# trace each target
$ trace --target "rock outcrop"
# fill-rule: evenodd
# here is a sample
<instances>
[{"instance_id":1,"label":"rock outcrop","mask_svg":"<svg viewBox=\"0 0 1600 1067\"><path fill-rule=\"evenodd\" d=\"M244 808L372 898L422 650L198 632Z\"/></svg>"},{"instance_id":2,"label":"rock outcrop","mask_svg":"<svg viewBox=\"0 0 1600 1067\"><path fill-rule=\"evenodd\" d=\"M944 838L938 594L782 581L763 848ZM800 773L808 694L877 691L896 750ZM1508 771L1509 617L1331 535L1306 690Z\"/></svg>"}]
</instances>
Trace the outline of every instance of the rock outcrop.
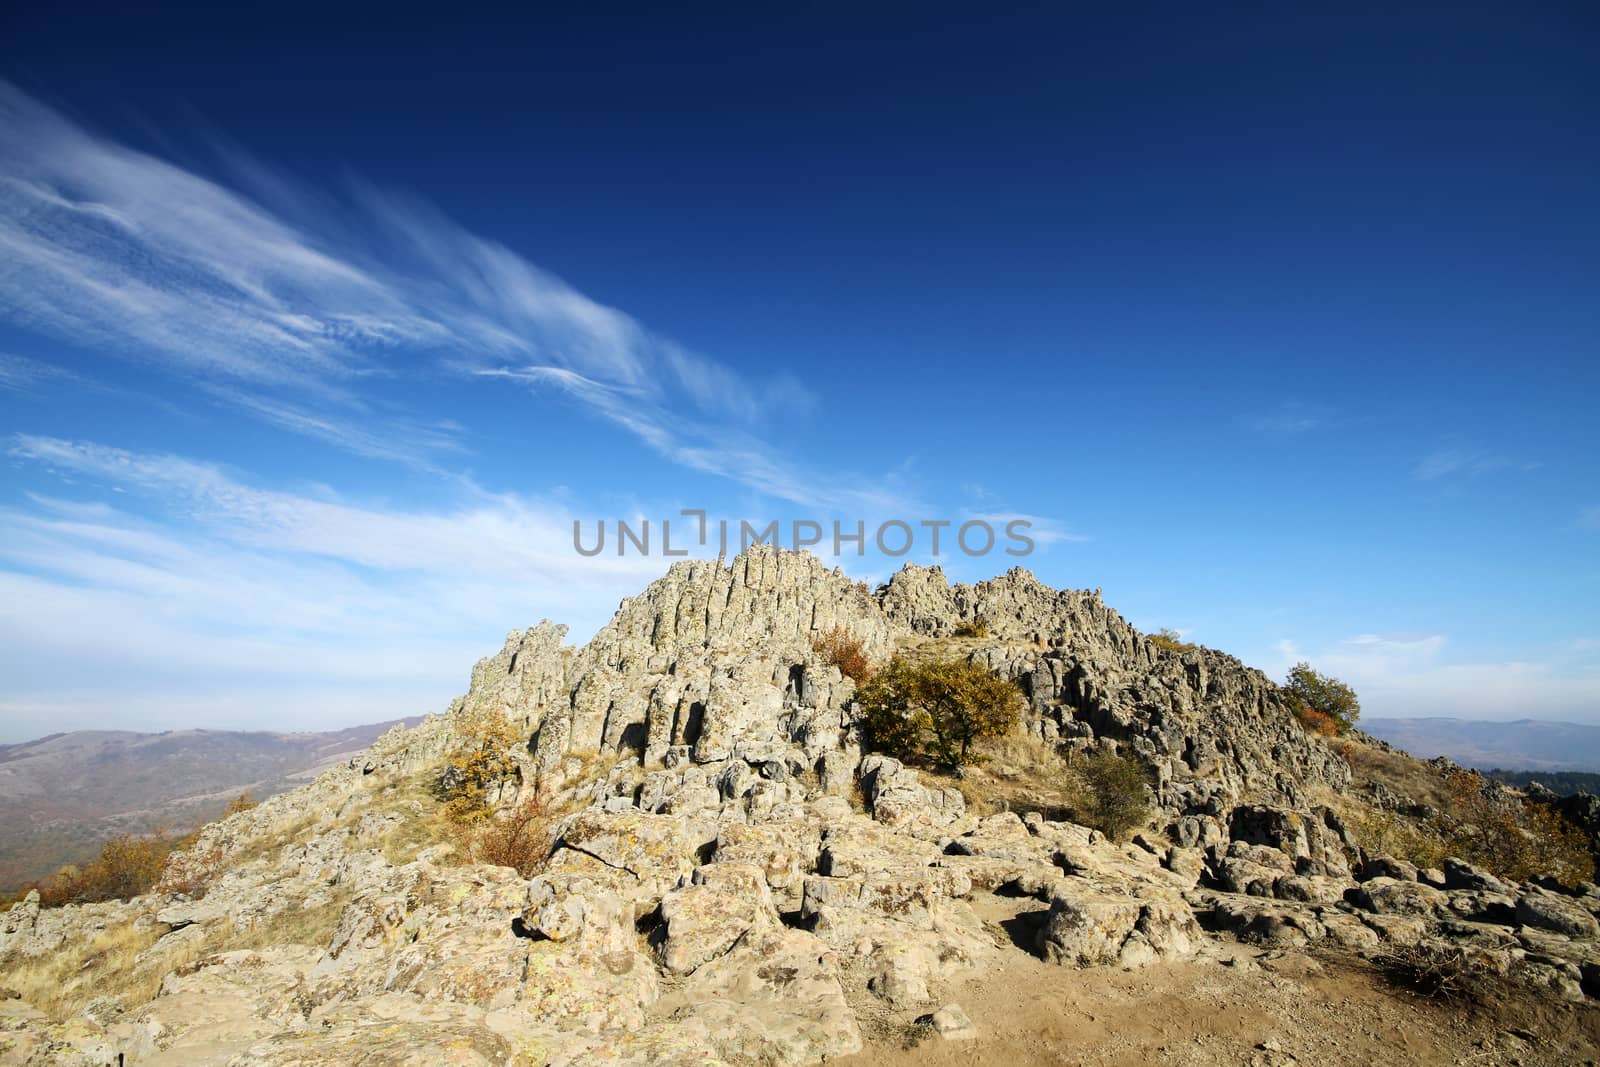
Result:
<instances>
[{"instance_id":1,"label":"rock outcrop","mask_svg":"<svg viewBox=\"0 0 1600 1067\"><path fill-rule=\"evenodd\" d=\"M1386 945L1449 937L1526 971L1557 997L1580 997L1600 983L1600 890L1511 886L1457 862L1436 873L1354 849L1337 815L1315 799L1347 788L1350 769L1323 741L1302 731L1267 677L1218 652L1159 648L1088 592L1050 590L1021 569L976 585L949 585L938 570L908 567L874 593L807 555L757 548L731 563L681 562L618 613L584 648L564 646L564 629L547 622L511 634L500 652L474 666L469 690L446 714L383 737L366 753L303 788L206 828L194 852L220 858L204 899L154 895L123 903L42 910L33 898L0 915L0 967L24 967L104 931L128 931L139 947L130 972L155 980L154 998L110 1001L51 1024L35 1004L0 1012L0 1063L347 1063L357 1051L393 1063L812 1063L862 1047L862 1018L889 1015L962 1041L986 1027L940 999L951 981L1022 950L1064 967L1137 967L1199 955L1216 935L1279 947L1326 943L1373 954ZM946 647L1017 681L1028 695L1025 731L1061 753L1112 746L1149 766L1160 827L1126 845L1067 821L982 809L951 782L862 749L849 680L813 647L822 632L843 627L879 662L900 646L941 640L981 620L988 633ZM547 863L530 879L509 868L470 864L416 838L431 803L417 791L455 743L456 723L484 710L507 717L528 740L495 800L506 807L533 796L566 805ZM995 899L1019 902L1010 932L982 918Z\"/></svg>"}]
</instances>

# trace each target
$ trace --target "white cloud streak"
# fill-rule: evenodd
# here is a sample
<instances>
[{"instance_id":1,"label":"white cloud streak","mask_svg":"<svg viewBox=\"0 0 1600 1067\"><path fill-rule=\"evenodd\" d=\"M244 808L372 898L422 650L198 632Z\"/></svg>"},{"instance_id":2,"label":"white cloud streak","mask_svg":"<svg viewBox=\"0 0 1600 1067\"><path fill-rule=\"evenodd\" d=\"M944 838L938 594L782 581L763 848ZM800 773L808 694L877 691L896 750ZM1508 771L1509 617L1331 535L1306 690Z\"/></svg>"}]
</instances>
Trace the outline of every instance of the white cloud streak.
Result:
<instances>
[{"instance_id":1,"label":"white cloud streak","mask_svg":"<svg viewBox=\"0 0 1600 1067\"><path fill-rule=\"evenodd\" d=\"M546 616L573 625L576 640L601 625L609 608L662 573L666 561L636 557L579 559L571 548L571 513L558 501L481 493L460 506L425 511L351 502L322 491L293 493L254 487L216 467L177 456L143 454L57 438L15 437L9 455L71 479L84 500L29 493L30 508L0 508L0 602L27 608L0 614L1 732L14 739L63 728L171 725L335 725L435 710L464 687L469 664L495 648L508 625L529 625ZM126 489L117 505L93 498Z\"/></svg>"},{"instance_id":2,"label":"white cloud streak","mask_svg":"<svg viewBox=\"0 0 1600 1067\"><path fill-rule=\"evenodd\" d=\"M162 365L266 422L363 454L427 465L434 454L461 448L459 428L428 427L430 420L379 409L370 396L371 382L447 372L475 378L567 375L564 392L677 462L793 500L815 477L794 469L737 429L774 414L809 410L815 398L790 376L759 383L656 334L623 312L593 300L500 244L468 232L424 204L358 184L331 209L312 194L230 153L222 162L261 191L257 198L86 130L6 83L0 81L0 315L69 340ZM670 413L693 410L710 429L690 435Z\"/></svg>"}]
</instances>

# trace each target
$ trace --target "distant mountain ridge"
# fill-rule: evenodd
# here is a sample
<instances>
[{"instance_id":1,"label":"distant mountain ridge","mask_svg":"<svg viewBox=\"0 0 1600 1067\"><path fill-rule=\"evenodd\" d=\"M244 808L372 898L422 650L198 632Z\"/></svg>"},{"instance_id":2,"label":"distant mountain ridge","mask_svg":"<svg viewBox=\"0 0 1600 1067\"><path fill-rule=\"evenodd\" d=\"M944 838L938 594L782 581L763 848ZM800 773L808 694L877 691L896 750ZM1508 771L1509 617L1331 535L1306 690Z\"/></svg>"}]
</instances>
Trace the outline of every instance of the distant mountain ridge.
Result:
<instances>
[{"instance_id":1,"label":"distant mountain ridge","mask_svg":"<svg viewBox=\"0 0 1600 1067\"><path fill-rule=\"evenodd\" d=\"M1386 718L1362 719L1359 724L1363 731L1406 750L1411 755L1424 759L1444 755L1465 766L1485 769L1569 771L1600 772L1600 726L1543 720L1492 721L1439 717L1406 719Z\"/></svg>"},{"instance_id":2,"label":"distant mountain ridge","mask_svg":"<svg viewBox=\"0 0 1600 1067\"><path fill-rule=\"evenodd\" d=\"M420 716L323 732L281 733L266 731L179 730L153 734L124 731L80 731L54 734L23 743L0 746L0 889L45 876L63 864L91 858L105 839L119 832L144 832L163 826L177 828L216 817L228 800L246 790L260 800L302 784L324 768L365 748L394 725L416 725Z\"/></svg>"}]
</instances>

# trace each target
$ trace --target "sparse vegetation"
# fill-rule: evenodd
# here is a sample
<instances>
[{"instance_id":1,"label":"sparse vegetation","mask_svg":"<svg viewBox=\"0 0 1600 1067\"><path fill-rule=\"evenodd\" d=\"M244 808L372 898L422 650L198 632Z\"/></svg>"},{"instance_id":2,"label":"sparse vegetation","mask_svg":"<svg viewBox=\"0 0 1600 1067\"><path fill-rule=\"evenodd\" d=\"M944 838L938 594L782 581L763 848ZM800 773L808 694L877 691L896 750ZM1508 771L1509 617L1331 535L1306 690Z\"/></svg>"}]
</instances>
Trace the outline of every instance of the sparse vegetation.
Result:
<instances>
[{"instance_id":1,"label":"sparse vegetation","mask_svg":"<svg viewBox=\"0 0 1600 1067\"><path fill-rule=\"evenodd\" d=\"M1374 958L1373 962L1391 983L1429 997L1447 1000L1483 997L1501 975L1485 953L1472 953L1465 947L1425 939L1415 943L1390 943L1384 952Z\"/></svg>"},{"instance_id":2,"label":"sparse vegetation","mask_svg":"<svg viewBox=\"0 0 1600 1067\"><path fill-rule=\"evenodd\" d=\"M241 926L226 920L207 929L204 938L162 940L167 931L161 924L131 921L113 925L84 940L70 941L51 953L9 962L3 984L57 1022L76 1017L91 1000L110 996L127 1008L154 1000L166 975L181 971L218 952L257 949L286 944L325 945L331 940L340 915L349 902L348 896L336 896L314 906L285 908L269 922Z\"/></svg>"},{"instance_id":3,"label":"sparse vegetation","mask_svg":"<svg viewBox=\"0 0 1600 1067\"><path fill-rule=\"evenodd\" d=\"M871 664L863 649L862 641L845 628L835 627L820 635L814 642L812 647L825 661L838 668L843 675L852 679L858 686L863 685L870 679L872 672Z\"/></svg>"},{"instance_id":4,"label":"sparse vegetation","mask_svg":"<svg viewBox=\"0 0 1600 1067\"><path fill-rule=\"evenodd\" d=\"M1169 628L1162 628L1154 634L1149 635L1149 640L1154 644L1166 650L1180 653L1194 650L1198 647L1195 644L1183 641L1181 636L1176 630Z\"/></svg>"},{"instance_id":5,"label":"sparse vegetation","mask_svg":"<svg viewBox=\"0 0 1600 1067\"><path fill-rule=\"evenodd\" d=\"M531 877L544 867L555 841L555 817L544 802L536 797L525 800L508 811L480 819L465 821L457 819L450 821L451 836L457 859L462 863L478 863L515 868L523 877Z\"/></svg>"},{"instance_id":6,"label":"sparse vegetation","mask_svg":"<svg viewBox=\"0 0 1600 1067\"><path fill-rule=\"evenodd\" d=\"M1074 820L1099 830L1113 839L1119 839L1148 821L1150 814L1149 773L1143 764L1135 758L1101 748L1074 761L1071 768L1081 780L1082 788L1073 803Z\"/></svg>"},{"instance_id":7,"label":"sparse vegetation","mask_svg":"<svg viewBox=\"0 0 1600 1067\"><path fill-rule=\"evenodd\" d=\"M1344 734L1352 728L1359 717L1360 709L1359 701L1353 689L1338 679L1318 673L1308 663L1300 662L1289 671L1284 688L1300 721L1315 732L1327 734L1330 721L1333 734Z\"/></svg>"},{"instance_id":8,"label":"sparse vegetation","mask_svg":"<svg viewBox=\"0 0 1600 1067\"><path fill-rule=\"evenodd\" d=\"M977 617L959 625L951 632L953 636L959 638L973 638L982 639L990 636L990 628L986 620L981 617Z\"/></svg>"},{"instance_id":9,"label":"sparse vegetation","mask_svg":"<svg viewBox=\"0 0 1600 1067\"><path fill-rule=\"evenodd\" d=\"M260 805L247 790L227 804L221 817L225 818L252 810Z\"/></svg>"},{"instance_id":10,"label":"sparse vegetation","mask_svg":"<svg viewBox=\"0 0 1600 1067\"><path fill-rule=\"evenodd\" d=\"M1439 867L1447 856L1456 856L1509 880L1522 881L1541 874L1571 885L1594 877L1594 858L1587 835L1557 811L1505 789L1477 771L1455 768L1442 773L1425 763L1350 742L1343 749L1356 774L1358 786L1382 785L1389 793L1404 798L1399 810L1386 804L1363 803L1344 806L1345 817L1358 842L1370 852L1390 855L1424 867Z\"/></svg>"},{"instance_id":11,"label":"sparse vegetation","mask_svg":"<svg viewBox=\"0 0 1600 1067\"><path fill-rule=\"evenodd\" d=\"M1594 877L1594 864L1587 837L1556 812L1544 806L1503 792L1477 771L1457 770L1445 775L1445 786L1451 801L1436 817L1435 824L1448 852L1493 871L1497 875L1519 881L1545 874L1571 886Z\"/></svg>"},{"instance_id":12,"label":"sparse vegetation","mask_svg":"<svg viewBox=\"0 0 1600 1067\"><path fill-rule=\"evenodd\" d=\"M974 742L1003 735L1017 722L1025 699L1017 686L971 661L937 660L915 664L897 657L857 693L868 748L904 758L926 758L941 766L959 768L981 759L972 749Z\"/></svg>"},{"instance_id":13,"label":"sparse vegetation","mask_svg":"<svg viewBox=\"0 0 1600 1067\"><path fill-rule=\"evenodd\" d=\"M175 852L189 848L194 843L195 833L176 835L158 833L144 836L121 834L106 842L97 858L81 866L67 866L41 882L23 886L12 900L19 900L33 889L39 890L41 907L55 907L67 904L129 899L155 889L162 880L169 857Z\"/></svg>"},{"instance_id":14,"label":"sparse vegetation","mask_svg":"<svg viewBox=\"0 0 1600 1067\"><path fill-rule=\"evenodd\" d=\"M487 708L461 712L454 724L457 744L447 758L438 780L438 794L445 801L449 817L460 822L472 822L490 815L490 791L519 771L513 750L527 741L503 713Z\"/></svg>"},{"instance_id":15,"label":"sparse vegetation","mask_svg":"<svg viewBox=\"0 0 1600 1067\"><path fill-rule=\"evenodd\" d=\"M212 882L221 871L224 856L222 847L200 849L192 846L171 852L164 866L160 881L152 888L161 893L178 893L197 899L205 894Z\"/></svg>"},{"instance_id":16,"label":"sparse vegetation","mask_svg":"<svg viewBox=\"0 0 1600 1067\"><path fill-rule=\"evenodd\" d=\"M1362 805L1348 813L1347 824L1359 842L1371 853L1388 855L1414 864L1420 868L1438 868L1448 854L1447 846L1430 825L1406 818L1391 809Z\"/></svg>"}]
</instances>

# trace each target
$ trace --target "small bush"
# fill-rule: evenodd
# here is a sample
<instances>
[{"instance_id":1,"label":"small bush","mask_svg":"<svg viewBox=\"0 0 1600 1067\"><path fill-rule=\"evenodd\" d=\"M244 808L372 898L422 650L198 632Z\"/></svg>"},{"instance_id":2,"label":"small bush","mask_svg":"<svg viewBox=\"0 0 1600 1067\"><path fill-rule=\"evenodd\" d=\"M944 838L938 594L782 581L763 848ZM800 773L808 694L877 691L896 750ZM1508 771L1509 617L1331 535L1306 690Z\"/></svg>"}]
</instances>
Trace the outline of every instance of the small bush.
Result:
<instances>
[{"instance_id":1,"label":"small bush","mask_svg":"<svg viewBox=\"0 0 1600 1067\"><path fill-rule=\"evenodd\" d=\"M183 850L175 850L166 860L160 880L153 888L158 892L183 894L195 899L203 896L221 870L224 857L223 849L218 846L202 850L191 848Z\"/></svg>"},{"instance_id":2,"label":"small bush","mask_svg":"<svg viewBox=\"0 0 1600 1067\"><path fill-rule=\"evenodd\" d=\"M859 686L864 684L870 679L872 672L870 661L863 651L862 642L852 632L835 626L821 635L814 641L813 648L826 661L837 668Z\"/></svg>"},{"instance_id":3,"label":"small bush","mask_svg":"<svg viewBox=\"0 0 1600 1067\"><path fill-rule=\"evenodd\" d=\"M1138 759L1101 749L1079 759L1074 767L1084 785L1084 791L1073 806L1075 819L1115 839L1120 839L1149 820L1151 811L1148 770Z\"/></svg>"},{"instance_id":4,"label":"small bush","mask_svg":"<svg viewBox=\"0 0 1600 1067\"><path fill-rule=\"evenodd\" d=\"M532 877L542 869L555 843L555 816L539 798L524 800L510 811L478 819L454 822L452 836L458 858L467 863L479 863L514 868L524 877Z\"/></svg>"},{"instance_id":5,"label":"small bush","mask_svg":"<svg viewBox=\"0 0 1600 1067\"><path fill-rule=\"evenodd\" d=\"M1571 886L1594 877L1595 867L1587 836L1554 810L1511 794L1475 771L1455 770L1444 776L1449 802L1435 819L1435 830L1448 852L1511 880L1522 881L1536 875L1547 875Z\"/></svg>"},{"instance_id":6,"label":"small bush","mask_svg":"<svg viewBox=\"0 0 1600 1067\"><path fill-rule=\"evenodd\" d=\"M1382 953L1374 957L1373 962L1392 984L1430 997L1446 1000L1483 997L1503 975L1486 954L1443 942L1425 940L1412 944L1392 944Z\"/></svg>"},{"instance_id":7,"label":"small bush","mask_svg":"<svg viewBox=\"0 0 1600 1067\"><path fill-rule=\"evenodd\" d=\"M1162 628L1156 633L1148 636L1150 642L1163 649L1179 653L1191 651L1198 647L1194 644L1183 641L1177 631L1170 628Z\"/></svg>"},{"instance_id":8,"label":"small bush","mask_svg":"<svg viewBox=\"0 0 1600 1067\"><path fill-rule=\"evenodd\" d=\"M952 636L960 638L986 638L990 636L990 627L984 618L979 617L961 624L952 631Z\"/></svg>"},{"instance_id":9,"label":"small bush","mask_svg":"<svg viewBox=\"0 0 1600 1067\"><path fill-rule=\"evenodd\" d=\"M244 792L229 802L225 808L222 817L223 818L249 811L257 807L258 803L249 792Z\"/></svg>"},{"instance_id":10,"label":"small bush","mask_svg":"<svg viewBox=\"0 0 1600 1067\"><path fill-rule=\"evenodd\" d=\"M1297 703L1295 713L1302 726L1311 733L1326 737L1335 737L1342 733L1339 723L1333 716L1325 714L1303 703Z\"/></svg>"},{"instance_id":11,"label":"small bush","mask_svg":"<svg viewBox=\"0 0 1600 1067\"><path fill-rule=\"evenodd\" d=\"M971 750L974 742L1003 735L1018 721L1024 701L1020 688L975 663L964 661L933 661L915 665L897 657L857 693L864 735L870 749L905 758L925 757L940 765L957 769L982 759Z\"/></svg>"},{"instance_id":12,"label":"small bush","mask_svg":"<svg viewBox=\"0 0 1600 1067\"><path fill-rule=\"evenodd\" d=\"M1346 823L1358 842L1370 853L1387 855L1410 862L1421 868L1439 868L1449 853L1445 843L1429 825L1416 823L1401 816L1391 809L1364 805L1348 813Z\"/></svg>"}]
</instances>

